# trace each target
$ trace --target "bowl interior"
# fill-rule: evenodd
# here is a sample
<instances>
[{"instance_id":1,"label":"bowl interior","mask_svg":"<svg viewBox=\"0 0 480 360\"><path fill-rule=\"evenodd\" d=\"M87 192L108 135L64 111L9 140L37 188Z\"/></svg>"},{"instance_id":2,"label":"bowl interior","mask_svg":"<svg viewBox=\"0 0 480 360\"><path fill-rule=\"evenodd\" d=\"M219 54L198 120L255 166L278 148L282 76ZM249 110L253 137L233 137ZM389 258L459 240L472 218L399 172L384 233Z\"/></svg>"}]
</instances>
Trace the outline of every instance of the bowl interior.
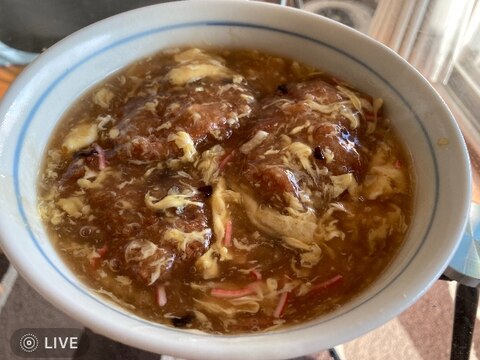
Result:
<instances>
[{"instance_id":1,"label":"bowl interior","mask_svg":"<svg viewBox=\"0 0 480 360\"><path fill-rule=\"evenodd\" d=\"M0 109L0 117L4 119L0 129L0 187L5 190L0 195L0 231L3 249L32 285L57 306L95 330L131 345L154 351L194 358L285 358L313 352L351 339L385 322L403 310L420 296L444 269L457 245L463 228L469 201L469 174L466 150L459 131L446 107L423 78L403 61L383 46L350 29L317 16L266 4L243 2L217 2L204 1L167 4L141 9L111 18L80 31L50 49L25 71L6 96ZM205 335L170 329L141 319L97 297L85 287L65 265L51 245L36 211L36 181L50 133L69 106L90 87L132 62L168 47L193 46L204 47L254 48L304 62L345 80L366 93L384 99L387 114L412 155L416 182L415 212L406 243L384 274L362 294L337 311L310 323L269 334L228 337ZM448 145L438 145L438 139L448 139Z\"/></svg>"}]
</instances>

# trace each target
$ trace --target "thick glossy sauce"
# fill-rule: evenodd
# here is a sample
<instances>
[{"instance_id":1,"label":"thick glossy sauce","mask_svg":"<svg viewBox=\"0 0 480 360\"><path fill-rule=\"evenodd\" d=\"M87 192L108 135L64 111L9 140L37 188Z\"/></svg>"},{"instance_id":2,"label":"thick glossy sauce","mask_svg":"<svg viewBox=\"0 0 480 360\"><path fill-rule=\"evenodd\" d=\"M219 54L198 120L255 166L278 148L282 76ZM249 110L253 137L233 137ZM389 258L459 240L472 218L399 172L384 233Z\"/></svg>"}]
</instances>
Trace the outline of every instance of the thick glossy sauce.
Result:
<instances>
[{"instance_id":1,"label":"thick glossy sauce","mask_svg":"<svg viewBox=\"0 0 480 360\"><path fill-rule=\"evenodd\" d=\"M181 328L188 328L217 333L236 333L268 330L309 320L338 308L373 282L388 265L402 243L410 221L413 185L408 157L383 115L381 101L361 93L342 81L291 60L253 51L173 49L143 60L119 72L82 97L65 116L52 137L39 181L39 209L54 243L74 272L97 293L150 320Z\"/></svg>"}]
</instances>

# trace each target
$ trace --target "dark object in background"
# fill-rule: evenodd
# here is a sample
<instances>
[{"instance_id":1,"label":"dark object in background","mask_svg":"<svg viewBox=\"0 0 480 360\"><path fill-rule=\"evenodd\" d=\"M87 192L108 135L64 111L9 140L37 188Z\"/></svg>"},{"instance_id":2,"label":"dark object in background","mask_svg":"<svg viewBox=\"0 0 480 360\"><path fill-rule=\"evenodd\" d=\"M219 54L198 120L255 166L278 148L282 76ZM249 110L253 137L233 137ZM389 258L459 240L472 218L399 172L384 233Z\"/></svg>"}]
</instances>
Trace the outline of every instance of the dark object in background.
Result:
<instances>
[{"instance_id":1,"label":"dark object in background","mask_svg":"<svg viewBox=\"0 0 480 360\"><path fill-rule=\"evenodd\" d=\"M36 53L40 52L44 49L49 47L64 37L79 29L109 16L140 7L159 3L170 2L166 0L49 0L0 0L0 41L15 49Z\"/></svg>"},{"instance_id":2,"label":"dark object in background","mask_svg":"<svg viewBox=\"0 0 480 360\"><path fill-rule=\"evenodd\" d=\"M305 0L304 3L303 9L326 17L365 33L368 33L375 11L378 5L378 0Z\"/></svg>"},{"instance_id":3,"label":"dark object in background","mask_svg":"<svg viewBox=\"0 0 480 360\"><path fill-rule=\"evenodd\" d=\"M455 311L450 360L468 360L470 357L470 352L472 345L473 336L479 299L479 289L475 287L470 287L459 283L456 290L455 305Z\"/></svg>"}]
</instances>

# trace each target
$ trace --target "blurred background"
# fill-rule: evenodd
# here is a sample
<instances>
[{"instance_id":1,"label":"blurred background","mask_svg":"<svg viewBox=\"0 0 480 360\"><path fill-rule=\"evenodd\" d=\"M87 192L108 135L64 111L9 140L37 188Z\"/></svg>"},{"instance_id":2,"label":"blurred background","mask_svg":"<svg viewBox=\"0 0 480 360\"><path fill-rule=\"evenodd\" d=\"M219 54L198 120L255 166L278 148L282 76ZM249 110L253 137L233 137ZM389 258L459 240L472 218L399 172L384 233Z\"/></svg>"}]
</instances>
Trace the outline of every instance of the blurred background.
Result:
<instances>
[{"instance_id":1,"label":"blurred background","mask_svg":"<svg viewBox=\"0 0 480 360\"><path fill-rule=\"evenodd\" d=\"M382 360L387 359L429 360L456 359L480 359L480 331L478 305L478 286L480 282L480 206L480 45L480 0L269 0L268 2L295 7L327 17L351 27L376 39L392 49L418 69L444 98L462 129L470 152L474 177L474 190L470 221L460 248L442 279L408 310L382 327L364 336L330 350L308 356L304 359ZM106 17L135 8L167 1L143 0L0 0L0 99L16 76L40 53L74 31ZM8 346L12 333L19 328L31 327L82 328L82 326L61 313L45 301L20 278L0 250L0 359L17 359ZM151 354L119 344L85 329L84 336L90 343L88 352L81 359L170 359L166 356Z\"/></svg>"}]
</instances>

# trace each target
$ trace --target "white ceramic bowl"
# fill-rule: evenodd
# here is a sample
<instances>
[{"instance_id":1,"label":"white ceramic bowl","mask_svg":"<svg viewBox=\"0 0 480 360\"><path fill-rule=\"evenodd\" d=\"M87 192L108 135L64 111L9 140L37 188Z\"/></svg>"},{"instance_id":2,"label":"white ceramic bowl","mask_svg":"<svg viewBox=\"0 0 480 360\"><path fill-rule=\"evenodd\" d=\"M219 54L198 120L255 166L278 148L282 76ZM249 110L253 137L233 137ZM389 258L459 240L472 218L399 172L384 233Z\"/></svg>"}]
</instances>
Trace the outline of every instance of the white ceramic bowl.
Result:
<instances>
[{"instance_id":1,"label":"white ceramic bowl","mask_svg":"<svg viewBox=\"0 0 480 360\"><path fill-rule=\"evenodd\" d=\"M457 125L443 102L428 83L409 65L386 47L346 27L315 15L276 5L241 1L196 1L171 3L140 9L113 17L83 29L49 49L25 70L6 95L0 107L0 213L0 232L3 249L20 272L36 290L60 309L95 331L127 344L154 352L198 359L268 359L293 357L314 352L352 339L384 323L397 315L418 299L441 274L455 250L464 228L470 197L470 178L467 152ZM98 297L88 290L64 264L51 245L36 211L36 180L44 150L52 130L64 112L86 90L125 65L162 49L179 45L216 46L259 49L296 59L323 69L346 80L365 92L384 99L387 112L412 155L417 180L414 217L406 242L392 264L375 283L359 296L335 312L310 323L266 334L234 336L216 336L183 331L145 321Z\"/></svg>"}]
</instances>

